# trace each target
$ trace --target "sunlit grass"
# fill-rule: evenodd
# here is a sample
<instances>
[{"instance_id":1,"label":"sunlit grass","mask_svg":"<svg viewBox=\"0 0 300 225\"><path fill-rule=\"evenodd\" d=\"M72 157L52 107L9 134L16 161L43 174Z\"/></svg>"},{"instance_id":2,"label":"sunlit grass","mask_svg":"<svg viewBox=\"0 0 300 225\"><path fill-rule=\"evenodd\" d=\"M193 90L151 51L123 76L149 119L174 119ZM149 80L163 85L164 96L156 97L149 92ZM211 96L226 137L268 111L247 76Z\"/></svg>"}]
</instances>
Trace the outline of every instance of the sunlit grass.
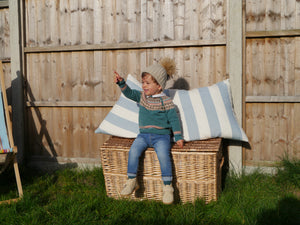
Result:
<instances>
[{"instance_id":1,"label":"sunlit grass","mask_svg":"<svg viewBox=\"0 0 300 225\"><path fill-rule=\"evenodd\" d=\"M98 168L90 170L80 170L68 169L60 170L50 174L39 174L24 168L21 171L24 193L24 198L16 203L0 205L0 224L130 224L153 224L157 225L162 224L249 224L299 224L299 210L300 206L299 191L299 160L282 160L282 166L275 175L262 174L258 171L248 174L243 173L239 176L231 174L226 177L224 188L218 201L205 204L202 200L198 200L194 203L167 205L154 201L144 201L114 200L106 196L104 180L102 170ZM0 176L1 200L16 197L16 189L12 171L8 171Z\"/></svg>"}]
</instances>

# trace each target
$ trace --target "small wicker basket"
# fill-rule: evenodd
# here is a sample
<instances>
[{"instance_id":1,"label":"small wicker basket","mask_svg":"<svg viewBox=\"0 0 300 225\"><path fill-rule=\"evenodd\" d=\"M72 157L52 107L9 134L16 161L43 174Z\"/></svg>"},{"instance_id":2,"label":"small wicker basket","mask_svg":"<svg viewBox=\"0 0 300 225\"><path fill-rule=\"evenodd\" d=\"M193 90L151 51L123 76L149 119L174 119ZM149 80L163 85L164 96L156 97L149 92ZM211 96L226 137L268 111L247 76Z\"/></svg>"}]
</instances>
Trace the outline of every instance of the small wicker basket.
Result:
<instances>
[{"instance_id":1,"label":"small wicker basket","mask_svg":"<svg viewBox=\"0 0 300 225\"><path fill-rule=\"evenodd\" d=\"M206 203L217 199L221 191L221 170L223 162L222 139L219 138L205 140L186 142L183 149L179 148L176 144L171 148L173 164L173 178L174 196L175 202L193 202L198 198L204 199ZM116 199L121 197L119 193L122 189L127 179L127 162L129 149L134 139L111 137L100 147L101 159L105 181L107 195ZM140 188L130 196L133 199L145 199L162 200L162 185L160 166L155 152L153 148L148 148L142 156L140 160L139 168L137 178Z\"/></svg>"}]
</instances>

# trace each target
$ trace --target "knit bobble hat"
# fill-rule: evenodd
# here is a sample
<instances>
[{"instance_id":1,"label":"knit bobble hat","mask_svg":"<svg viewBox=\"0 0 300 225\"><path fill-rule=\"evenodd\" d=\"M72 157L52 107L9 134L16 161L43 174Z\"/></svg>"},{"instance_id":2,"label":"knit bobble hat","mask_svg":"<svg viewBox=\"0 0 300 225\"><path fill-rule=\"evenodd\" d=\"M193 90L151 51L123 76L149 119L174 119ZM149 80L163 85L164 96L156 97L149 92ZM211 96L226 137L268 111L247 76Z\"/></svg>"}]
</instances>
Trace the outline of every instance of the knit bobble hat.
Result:
<instances>
[{"instance_id":1,"label":"knit bobble hat","mask_svg":"<svg viewBox=\"0 0 300 225\"><path fill-rule=\"evenodd\" d=\"M154 64L146 68L144 71L145 72L151 75L152 75L161 87L164 89L166 85L166 82L175 72L176 67L175 64L174 60L173 60L169 58L163 58L158 64Z\"/></svg>"}]
</instances>

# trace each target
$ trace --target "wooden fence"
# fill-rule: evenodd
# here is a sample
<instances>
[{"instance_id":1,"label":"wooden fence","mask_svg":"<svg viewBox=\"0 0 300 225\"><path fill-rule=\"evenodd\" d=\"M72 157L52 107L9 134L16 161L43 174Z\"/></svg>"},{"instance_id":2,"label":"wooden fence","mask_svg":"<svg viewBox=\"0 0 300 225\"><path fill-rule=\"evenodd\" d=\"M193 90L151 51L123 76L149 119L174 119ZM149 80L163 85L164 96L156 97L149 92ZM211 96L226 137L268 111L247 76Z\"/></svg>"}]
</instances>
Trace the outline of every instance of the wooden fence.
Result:
<instances>
[{"instance_id":1,"label":"wooden fence","mask_svg":"<svg viewBox=\"0 0 300 225\"><path fill-rule=\"evenodd\" d=\"M99 162L99 147L109 136L93 132L109 111L121 93L113 82L113 70L118 70L124 77L129 73L139 79L141 71L147 66L165 56L173 57L178 65L174 79L184 78L191 88L209 85L229 77L228 70L228 27L231 22L228 17L230 0L154 0L150 1L142 0L115 1L93 0L26 0L21 2L21 31L23 43L22 50L25 86L25 147L26 159L32 162ZM300 2L296 0L269 0L265 1L243 0L243 17L244 33L239 35L244 38L244 47L242 101L244 111L243 116L243 126L250 140L251 149L243 149L243 166L272 166L286 151L289 156L300 158L299 96L300 92ZM9 7L0 8L0 30L6 32L0 32L0 59L6 59L7 78L10 72Z\"/></svg>"},{"instance_id":2,"label":"wooden fence","mask_svg":"<svg viewBox=\"0 0 300 225\"><path fill-rule=\"evenodd\" d=\"M300 1L285 1L281 0L271 1L261 1L247 0L245 9L246 11L246 32L245 36L246 40L245 51L245 89L246 115L245 119L246 125L246 132L250 139L252 146L252 150L246 150L244 157L245 161L244 166L268 166L279 160L284 156L300 158L300 29Z\"/></svg>"}]
</instances>

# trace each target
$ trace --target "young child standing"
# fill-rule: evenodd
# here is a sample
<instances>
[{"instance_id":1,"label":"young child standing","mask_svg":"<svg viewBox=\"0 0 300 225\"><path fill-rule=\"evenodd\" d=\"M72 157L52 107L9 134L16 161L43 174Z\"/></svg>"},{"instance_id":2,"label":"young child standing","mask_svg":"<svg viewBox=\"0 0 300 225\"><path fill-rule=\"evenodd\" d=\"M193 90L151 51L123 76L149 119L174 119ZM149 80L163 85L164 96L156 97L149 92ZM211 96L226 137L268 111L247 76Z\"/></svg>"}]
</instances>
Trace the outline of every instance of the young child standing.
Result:
<instances>
[{"instance_id":1,"label":"young child standing","mask_svg":"<svg viewBox=\"0 0 300 225\"><path fill-rule=\"evenodd\" d=\"M142 87L143 91L134 90L127 86L125 80L115 71L115 83L117 83L121 89L122 93L128 98L139 103L139 130L140 132L134 141L129 152L127 173L128 179L121 193L122 196L126 196L130 195L139 188L136 178L139 163L139 159L143 152L149 147L153 147L157 155L160 165L163 183L163 203L168 204L172 204L174 199L174 190L172 186L172 177L171 146L171 135L174 135L176 143L182 148L184 143L182 136L181 125L176 110L175 106L171 98L167 96L163 93L163 89L165 88L166 82L175 71L175 65L174 61L168 58L164 58L160 63L148 66L142 74Z\"/></svg>"}]
</instances>

